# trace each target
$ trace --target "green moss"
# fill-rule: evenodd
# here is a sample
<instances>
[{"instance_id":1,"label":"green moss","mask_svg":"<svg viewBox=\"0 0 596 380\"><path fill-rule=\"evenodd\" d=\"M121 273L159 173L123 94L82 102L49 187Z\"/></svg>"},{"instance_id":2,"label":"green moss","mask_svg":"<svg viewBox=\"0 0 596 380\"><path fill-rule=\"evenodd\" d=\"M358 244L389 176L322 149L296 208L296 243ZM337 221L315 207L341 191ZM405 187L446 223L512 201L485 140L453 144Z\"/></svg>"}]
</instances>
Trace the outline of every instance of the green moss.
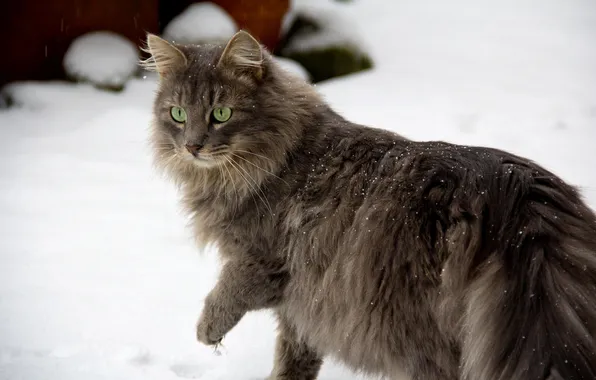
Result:
<instances>
[{"instance_id":1,"label":"green moss","mask_svg":"<svg viewBox=\"0 0 596 380\"><path fill-rule=\"evenodd\" d=\"M115 92L117 93L123 91L124 87L124 85L101 85L95 84L94 86L99 89L106 91Z\"/></svg>"},{"instance_id":2,"label":"green moss","mask_svg":"<svg viewBox=\"0 0 596 380\"><path fill-rule=\"evenodd\" d=\"M100 90L112 92L116 92L117 93L122 91L125 87L126 83L120 84L122 85L99 84L89 80L83 78L79 78L68 75L67 74L67 79L72 82L77 83L84 83L89 84Z\"/></svg>"},{"instance_id":3,"label":"green moss","mask_svg":"<svg viewBox=\"0 0 596 380\"><path fill-rule=\"evenodd\" d=\"M350 74L369 69L373 67L372 59L358 47L352 45L348 42L322 47L303 50L298 51L291 48L293 39L303 36L314 36L327 33L325 24L311 15L297 14L288 31L283 37L275 53L298 62L310 73L313 82L318 82L336 77Z\"/></svg>"},{"instance_id":4,"label":"green moss","mask_svg":"<svg viewBox=\"0 0 596 380\"><path fill-rule=\"evenodd\" d=\"M311 75L314 82L319 82L324 80L365 70L372 68L372 60L365 54L359 53L347 47L339 46L334 46L325 48L302 52L293 52L286 54L287 57L300 63Z\"/></svg>"},{"instance_id":5,"label":"green moss","mask_svg":"<svg viewBox=\"0 0 596 380\"><path fill-rule=\"evenodd\" d=\"M8 94L0 92L0 109L8 108L14 105L15 103L13 98Z\"/></svg>"}]
</instances>

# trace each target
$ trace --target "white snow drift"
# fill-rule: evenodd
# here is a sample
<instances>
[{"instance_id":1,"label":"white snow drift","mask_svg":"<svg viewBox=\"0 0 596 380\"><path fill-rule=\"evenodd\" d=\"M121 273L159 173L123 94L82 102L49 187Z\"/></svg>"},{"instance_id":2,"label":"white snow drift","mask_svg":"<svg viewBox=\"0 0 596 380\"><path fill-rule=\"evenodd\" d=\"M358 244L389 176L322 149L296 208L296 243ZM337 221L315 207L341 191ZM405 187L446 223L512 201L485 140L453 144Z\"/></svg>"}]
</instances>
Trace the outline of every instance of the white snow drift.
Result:
<instances>
[{"instance_id":1,"label":"white snow drift","mask_svg":"<svg viewBox=\"0 0 596 380\"><path fill-rule=\"evenodd\" d=\"M309 72L299 63L293 60L284 57L274 56L274 59L281 68L286 71L306 81L310 81L311 77Z\"/></svg>"},{"instance_id":2,"label":"white snow drift","mask_svg":"<svg viewBox=\"0 0 596 380\"><path fill-rule=\"evenodd\" d=\"M85 34L74 40L66 52L63 63L67 75L81 81L88 81L99 86L116 87L123 86L137 69L138 49L131 41L115 33L107 31L99 31Z\"/></svg>"},{"instance_id":3,"label":"white snow drift","mask_svg":"<svg viewBox=\"0 0 596 380\"><path fill-rule=\"evenodd\" d=\"M185 10L169 22L163 33L164 38L177 43L186 44L192 44L209 42L212 43L225 42L236 32L238 28L235 22L224 9L217 5L210 2L202 2L189 5Z\"/></svg>"}]
</instances>

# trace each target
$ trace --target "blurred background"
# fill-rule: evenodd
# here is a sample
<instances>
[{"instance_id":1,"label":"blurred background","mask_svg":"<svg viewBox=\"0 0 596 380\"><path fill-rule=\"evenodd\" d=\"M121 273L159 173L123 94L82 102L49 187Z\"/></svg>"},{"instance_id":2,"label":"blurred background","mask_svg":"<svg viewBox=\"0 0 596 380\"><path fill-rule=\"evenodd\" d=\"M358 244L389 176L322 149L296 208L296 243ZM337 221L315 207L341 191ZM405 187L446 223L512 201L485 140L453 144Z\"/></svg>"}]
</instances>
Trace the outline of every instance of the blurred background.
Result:
<instances>
[{"instance_id":1,"label":"blurred background","mask_svg":"<svg viewBox=\"0 0 596 380\"><path fill-rule=\"evenodd\" d=\"M179 43L225 43L239 28L249 31L265 45L285 69L313 84L336 111L354 122L389 129L414 140L445 140L454 143L495 147L533 159L579 188L590 205L596 207L596 4L594 0L253 0L175 1L157 0L25 0L0 3L0 30L4 49L0 63L0 379L38 380L123 379L263 379L271 369L276 324L268 312L250 313L226 339L220 356L194 342L194 323L220 269L214 250L197 252L178 206L176 189L153 171L147 140L157 77L138 68L147 31ZM367 379L330 360L324 365L321 380Z\"/></svg>"},{"instance_id":2,"label":"blurred background","mask_svg":"<svg viewBox=\"0 0 596 380\"><path fill-rule=\"evenodd\" d=\"M102 35L108 40L120 37L122 43L141 45L147 33L162 34L168 39L182 43L225 43L233 33L239 29L247 30L276 55L293 59L305 66L314 82L354 72L371 67L370 59L359 47L351 37L351 21L333 13L339 9L317 6L316 12L309 8L299 8L289 0L221 0L206 2L187 0L166 1L162 0L132 1L108 0L28 0L21 2L10 2L5 4L0 25L1 34L19 36L6 41L6 50L11 52L1 64L3 75L0 85L19 80L41 80L70 78L78 79L64 62L67 52L90 35ZM105 47L105 54L110 54L109 48Z\"/></svg>"}]
</instances>

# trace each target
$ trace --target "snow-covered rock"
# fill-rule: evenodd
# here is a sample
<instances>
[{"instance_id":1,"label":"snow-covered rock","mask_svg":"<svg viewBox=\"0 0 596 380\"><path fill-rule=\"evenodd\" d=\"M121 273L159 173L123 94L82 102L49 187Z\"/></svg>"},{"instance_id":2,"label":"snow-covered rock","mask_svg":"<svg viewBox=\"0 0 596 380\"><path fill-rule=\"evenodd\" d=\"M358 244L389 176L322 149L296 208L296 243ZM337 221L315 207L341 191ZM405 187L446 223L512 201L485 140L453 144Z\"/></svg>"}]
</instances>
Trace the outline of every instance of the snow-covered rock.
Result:
<instances>
[{"instance_id":1,"label":"snow-covered rock","mask_svg":"<svg viewBox=\"0 0 596 380\"><path fill-rule=\"evenodd\" d=\"M306 81L310 81L311 77L308 71L299 63L291 59L286 58L278 56L274 56L274 60L282 69L295 75L301 78Z\"/></svg>"},{"instance_id":2,"label":"snow-covered rock","mask_svg":"<svg viewBox=\"0 0 596 380\"><path fill-rule=\"evenodd\" d=\"M68 76L79 81L88 81L100 87L115 88L122 88L126 82L137 70L138 54L138 48L130 41L124 37L115 33L107 31L89 32L75 39L66 52L63 62L64 68Z\"/></svg>"},{"instance_id":3,"label":"snow-covered rock","mask_svg":"<svg viewBox=\"0 0 596 380\"><path fill-rule=\"evenodd\" d=\"M365 50L364 44L360 36L361 32L349 14L345 11L346 5L342 4L338 4L328 1L311 1L294 2L290 11L286 16L282 30L288 31L296 18L300 18L314 25L314 27L304 28L294 35L284 48L284 53L304 52L338 46L347 47L361 52Z\"/></svg>"},{"instance_id":4,"label":"snow-covered rock","mask_svg":"<svg viewBox=\"0 0 596 380\"><path fill-rule=\"evenodd\" d=\"M203 2L190 5L181 13L169 22L163 33L163 37L168 40L184 44L193 44L209 42L212 43L220 43L225 42L234 35L238 28L235 22L227 12L219 6L210 2Z\"/></svg>"},{"instance_id":5,"label":"snow-covered rock","mask_svg":"<svg viewBox=\"0 0 596 380\"><path fill-rule=\"evenodd\" d=\"M289 11L283 21L282 30L282 40L283 45L280 50L280 55L297 61L309 72L312 80L316 82L361 71L371 68L373 64L362 38L351 6L326 0L307 0L297 1L293 0Z\"/></svg>"}]
</instances>

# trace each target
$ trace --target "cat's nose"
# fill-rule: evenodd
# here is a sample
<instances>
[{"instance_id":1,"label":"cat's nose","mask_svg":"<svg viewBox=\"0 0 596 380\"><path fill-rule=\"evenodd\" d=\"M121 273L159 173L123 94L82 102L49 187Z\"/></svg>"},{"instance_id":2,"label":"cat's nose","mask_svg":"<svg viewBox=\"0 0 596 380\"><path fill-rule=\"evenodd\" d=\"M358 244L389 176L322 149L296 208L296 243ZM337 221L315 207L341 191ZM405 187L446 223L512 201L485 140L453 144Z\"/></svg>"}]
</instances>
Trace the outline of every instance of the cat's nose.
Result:
<instances>
[{"instance_id":1,"label":"cat's nose","mask_svg":"<svg viewBox=\"0 0 596 380\"><path fill-rule=\"evenodd\" d=\"M189 153L190 152L193 156L196 156L201 148L204 146L202 145L194 145L186 144L185 147Z\"/></svg>"}]
</instances>

